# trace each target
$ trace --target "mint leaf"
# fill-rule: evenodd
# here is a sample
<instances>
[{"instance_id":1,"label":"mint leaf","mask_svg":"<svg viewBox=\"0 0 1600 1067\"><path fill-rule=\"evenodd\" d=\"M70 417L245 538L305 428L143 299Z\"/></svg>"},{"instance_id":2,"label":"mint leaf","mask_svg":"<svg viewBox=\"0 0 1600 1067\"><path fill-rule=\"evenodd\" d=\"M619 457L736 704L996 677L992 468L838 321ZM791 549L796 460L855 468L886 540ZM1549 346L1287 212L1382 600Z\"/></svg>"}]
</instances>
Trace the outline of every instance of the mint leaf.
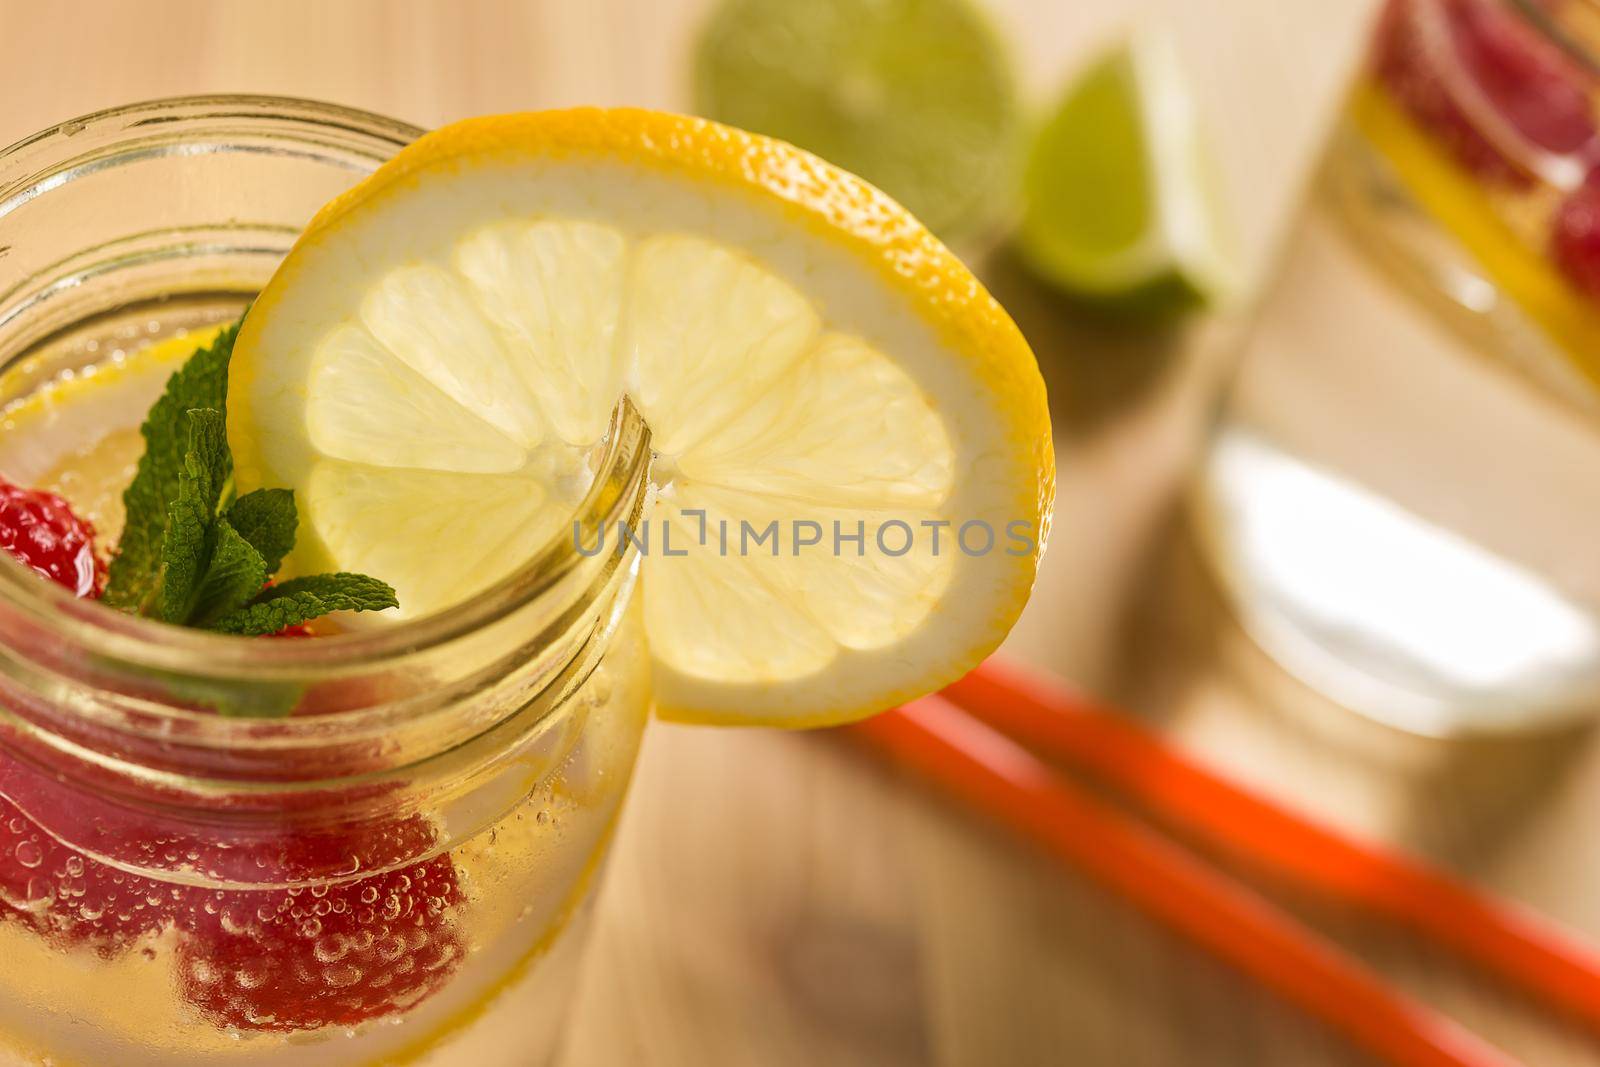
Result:
<instances>
[{"instance_id":1,"label":"mint leaf","mask_svg":"<svg viewBox=\"0 0 1600 1067\"><path fill-rule=\"evenodd\" d=\"M189 409L185 414L187 445L179 478L179 498L183 497L186 486L191 487L198 497L208 519L213 518L221 511L224 494L231 492L232 457L226 437L225 416L221 410L213 408Z\"/></svg>"},{"instance_id":2,"label":"mint leaf","mask_svg":"<svg viewBox=\"0 0 1600 1067\"><path fill-rule=\"evenodd\" d=\"M262 489L240 496L229 509L225 517L239 535L255 549L265 561L267 574L275 573L294 545L298 521L293 491L285 489Z\"/></svg>"},{"instance_id":3,"label":"mint leaf","mask_svg":"<svg viewBox=\"0 0 1600 1067\"><path fill-rule=\"evenodd\" d=\"M161 582L161 565L171 503L178 497L178 486L189 444L184 414L193 409L225 410L229 361L239 324L226 328L210 346L199 351L170 377L163 395L150 410L140 430L146 445L135 477L123 494L126 513L125 527L110 568L104 603L123 610L144 611L154 606Z\"/></svg>"},{"instance_id":4,"label":"mint leaf","mask_svg":"<svg viewBox=\"0 0 1600 1067\"><path fill-rule=\"evenodd\" d=\"M270 682L255 680L249 683L228 683L192 675L163 672L157 672L157 676L173 699L194 706L207 708L226 718L281 718L290 714L304 698L307 686L292 682Z\"/></svg>"},{"instance_id":5,"label":"mint leaf","mask_svg":"<svg viewBox=\"0 0 1600 1067\"><path fill-rule=\"evenodd\" d=\"M259 683L251 690L235 690L213 700L210 705L222 718L282 718L287 716L299 705L305 694L305 687L291 683Z\"/></svg>"},{"instance_id":6,"label":"mint leaf","mask_svg":"<svg viewBox=\"0 0 1600 1067\"><path fill-rule=\"evenodd\" d=\"M364 575L340 572L291 579L260 592L249 605L216 620L210 627L220 632L243 635L274 634L288 626L300 624L336 611L375 611L399 606L394 590L385 583Z\"/></svg>"},{"instance_id":7,"label":"mint leaf","mask_svg":"<svg viewBox=\"0 0 1600 1067\"><path fill-rule=\"evenodd\" d=\"M210 558L185 621L190 626L204 627L249 603L261 590L270 571L268 564L259 551L231 525L227 518L217 518L213 528Z\"/></svg>"},{"instance_id":8,"label":"mint leaf","mask_svg":"<svg viewBox=\"0 0 1600 1067\"><path fill-rule=\"evenodd\" d=\"M232 467L221 410L207 408L187 411L188 445L178 479L176 496L171 502L162 542L160 578L160 617L166 621L181 624L189 621L214 551L216 518Z\"/></svg>"},{"instance_id":9,"label":"mint leaf","mask_svg":"<svg viewBox=\"0 0 1600 1067\"><path fill-rule=\"evenodd\" d=\"M292 491L266 488L233 500L233 462L227 439L225 410L229 366L239 325L235 322L173 374L140 428L146 446L133 481L123 493L127 519L103 600L113 607L173 623L244 635L270 634L334 611L381 610L398 605L393 588L368 576L344 573L298 578L274 587L267 584L293 548L299 519ZM225 715L288 714L299 691L290 685L243 701L236 694L207 701Z\"/></svg>"}]
</instances>

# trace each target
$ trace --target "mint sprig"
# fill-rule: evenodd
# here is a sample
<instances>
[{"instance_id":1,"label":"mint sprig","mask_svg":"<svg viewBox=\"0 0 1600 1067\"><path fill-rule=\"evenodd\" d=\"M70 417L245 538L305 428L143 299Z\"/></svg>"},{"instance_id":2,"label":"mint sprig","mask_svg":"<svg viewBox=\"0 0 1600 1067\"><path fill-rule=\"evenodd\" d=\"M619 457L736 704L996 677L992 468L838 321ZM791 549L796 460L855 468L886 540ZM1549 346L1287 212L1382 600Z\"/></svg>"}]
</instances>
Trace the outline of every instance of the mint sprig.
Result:
<instances>
[{"instance_id":1,"label":"mint sprig","mask_svg":"<svg viewBox=\"0 0 1600 1067\"><path fill-rule=\"evenodd\" d=\"M260 591L247 604L221 616L212 627L220 632L243 634L273 633L335 611L352 610L379 610L396 605L394 592L387 584L364 575L339 572L291 579Z\"/></svg>"},{"instance_id":2,"label":"mint sprig","mask_svg":"<svg viewBox=\"0 0 1600 1067\"><path fill-rule=\"evenodd\" d=\"M292 490L260 489L235 499L225 417L228 365L238 327L236 323L174 373L140 429L147 447L124 497L127 518L103 599L111 606L175 624L247 636L271 634L335 611L372 611L399 606L393 588L375 578L344 572L297 578L274 585L268 583L294 546L298 517Z\"/></svg>"},{"instance_id":3,"label":"mint sprig","mask_svg":"<svg viewBox=\"0 0 1600 1067\"><path fill-rule=\"evenodd\" d=\"M123 494L127 520L115 555L110 562L108 584L102 600L110 606L136 613L151 614L160 585L162 556L171 503L176 499L189 447L186 413L192 410L224 411L228 384L228 367L239 324L226 328L210 345L196 352L169 380L164 393L149 410L140 431L146 445L135 476ZM231 455L228 470L223 472L223 482L231 476Z\"/></svg>"}]
</instances>

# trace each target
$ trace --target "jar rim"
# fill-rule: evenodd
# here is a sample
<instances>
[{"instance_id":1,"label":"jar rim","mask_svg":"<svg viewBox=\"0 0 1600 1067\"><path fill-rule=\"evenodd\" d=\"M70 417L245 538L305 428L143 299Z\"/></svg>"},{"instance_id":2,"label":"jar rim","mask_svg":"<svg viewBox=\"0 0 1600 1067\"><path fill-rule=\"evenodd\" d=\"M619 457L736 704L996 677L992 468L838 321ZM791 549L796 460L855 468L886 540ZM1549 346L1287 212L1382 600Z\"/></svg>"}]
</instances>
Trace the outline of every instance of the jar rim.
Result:
<instances>
[{"instance_id":1,"label":"jar rim","mask_svg":"<svg viewBox=\"0 0 1600 1067\"><path fill-rule=\"evenodd\" d=\"M648 487L651 454L649 427L626 397L616 407L592 483L565 527L516 570L461 603L431 614L370 629L320 636L316 640L266 642L174 625L117 611L46 581L5 553L0 553L0 602L27 614L28 620L86 653L142 670L269 681L306 672L350 672L380 665L400 655L411 655L449 644L529 606L579 568L592 563L565 529L598 530L637 525L638 511Z\"/></svg>"},{"instance_id":2,"label":"jar rim","mask_svg":"<svg viewBox=\"0 0 1600 1067\"><path fill-rule=\"evenodd\" d=\"M42 630L85 653L136 668L238 680L271 680L307 672L347 672L377 666L393 658L449 644L532 604L586 562L575 539L557 534L517 570L461 603L417 619L306 641L254 641L171 625L119 612L93 601L81 600L0 552L0 602ZM284 122L309 130L343 132L388 147L383 158L425 132L418 127L364 110L303 98L256 94L209 94L156 99L104 109L56 124L0 149L0 220L20 189L77 164L76 155L59 152L85 131L108 125L130 133L125 148L158 130L167 138L191 129L197 134L220 120L264 133ZM626 397L617 404L589 489L569 518L582 529L596 529L634 518L647 492L651 454L649 428ZM13 181L6 177L6 168L21 163L25 172ZM34 153L47 157L40 168L26 165Z\"/></svg>"},{"instance_id":3,"label":"jar rim","mask_svg":"<svg viewBox=\"0 0 1600 1067\"><path fill-rule=\"evenodd\" d=\"M213 108L247 109L223 112L228 117L264 118L283 117L336 127L342 119L354 131L370 134L388 132L404 143L426 132L423 128L389 116L320 99L274 94L240 93L205 93L152 98L100 109L58 122L23 137L0 149L0 156L9 156L31 145L57 137L72 138L87 127L130 116L137 118L127 128L140 128L155 124L199 117L219 117Z\"/></svg>"}]
</instances>

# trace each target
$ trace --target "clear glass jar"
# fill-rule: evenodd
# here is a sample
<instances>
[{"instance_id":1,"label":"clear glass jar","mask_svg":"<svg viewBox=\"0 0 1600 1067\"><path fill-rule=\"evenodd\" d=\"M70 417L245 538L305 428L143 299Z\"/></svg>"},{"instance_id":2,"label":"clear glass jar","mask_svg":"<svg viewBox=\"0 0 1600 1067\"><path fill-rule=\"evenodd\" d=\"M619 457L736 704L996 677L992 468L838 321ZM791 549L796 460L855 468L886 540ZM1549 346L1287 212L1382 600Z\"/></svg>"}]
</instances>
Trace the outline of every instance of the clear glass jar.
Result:
<instances>
[{"instance_id":1,"label":"clear glass jar","mask_svg":"<svg viewBox=\"0 0 1600 1067\"><path fill-rule=\"evenodd\" d=\"M1600 9L1590 0L1388 0L1305 207L1260 310L1195 488L1198 530L1248 629L1279 662L1324 694L1392 725L1428 735L1484 734L1555 726L1600 711L1600 411L1600 68Z\"/></svg>"},{"instance_id":2,"label":"clear glass jar","mask_svg":"<svg viewBox=\"0 0 1600 1067\"><path fill-rule=\"evenodd\" d=\"M629 598L638 562L633 552L586 558L564 539L496 586L458 607L414 622L304 641L243 640L160 625L75 599L7 559L0 561L0 1064L474 1064L532 1064L552 1055L571 991L580 920L624 796L648 708L647 660ZM0 405L67 379L100 373L149 340L237 316L315 210L420 132L376 116L298 100L217 96L134 105L63 124L0 153ZM650 455L647 431L626 403L619 407L577 521L637 523L644 506ZM45 466L73 435L132 432L160 379L96 407L62 404L46 441L0 424L7 464ZM225 717L217 708L294 707L288 718Z\"/></svg>"}]
</instances>

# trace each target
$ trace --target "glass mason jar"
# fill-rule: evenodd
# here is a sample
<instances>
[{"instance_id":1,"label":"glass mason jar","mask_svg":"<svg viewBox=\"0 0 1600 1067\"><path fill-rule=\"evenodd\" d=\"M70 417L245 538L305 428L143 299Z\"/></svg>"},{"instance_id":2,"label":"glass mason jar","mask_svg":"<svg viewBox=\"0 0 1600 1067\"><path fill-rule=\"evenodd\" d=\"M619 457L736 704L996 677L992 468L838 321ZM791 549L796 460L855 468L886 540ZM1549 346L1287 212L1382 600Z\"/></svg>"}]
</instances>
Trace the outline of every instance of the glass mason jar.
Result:
<instances>
[{"instance_id":1,"label":"glass mason jar","mask_svg":"<svg viewBox=\"0 0 1600 1067\"><path fill-rule=\"evenodd\" d=\"M1346 705L1401 728L1429 735L1483 734L1555 726L1600 710L1600 392L1600 67L1600 7L1590 0L1387 0L1304 210L1256 319L1194 490L1200 537L1248 629L1278 661L1309 684Z\"/></svg>"},{"instance_id":2,"label":"glass mason jar","mask_svg":"<svg viewBox=\"0 0 1600 1067\"><path fill-rule=\"evenodd\" d=\"M629 596L638 561L630 551L587 558L560 540L518 572L464 604L421 620L310 640L247 640L164 626L75 599L6 558L0 562L0 1064L190 1064L536 1064L553 1052L572 988L580 920L622 801L647 713L647 661ZM0 153L0 403L12 404L50 384L99 373L148 341L237 316L317 208L420 132L377 116L297 100L217 96L134 105L63 124ZM8 467L45 467L80 438L134 432L160 378L97 405L61 403L42 438L0 424L0 450ZM575 517L583 523L638 522L647 492L648 433L625 403L594 462L595 478ZM277 719L230 714L253 709L294 709ZM25 483L29 470L0 470Z\"/></svg>"}]
</instances>

